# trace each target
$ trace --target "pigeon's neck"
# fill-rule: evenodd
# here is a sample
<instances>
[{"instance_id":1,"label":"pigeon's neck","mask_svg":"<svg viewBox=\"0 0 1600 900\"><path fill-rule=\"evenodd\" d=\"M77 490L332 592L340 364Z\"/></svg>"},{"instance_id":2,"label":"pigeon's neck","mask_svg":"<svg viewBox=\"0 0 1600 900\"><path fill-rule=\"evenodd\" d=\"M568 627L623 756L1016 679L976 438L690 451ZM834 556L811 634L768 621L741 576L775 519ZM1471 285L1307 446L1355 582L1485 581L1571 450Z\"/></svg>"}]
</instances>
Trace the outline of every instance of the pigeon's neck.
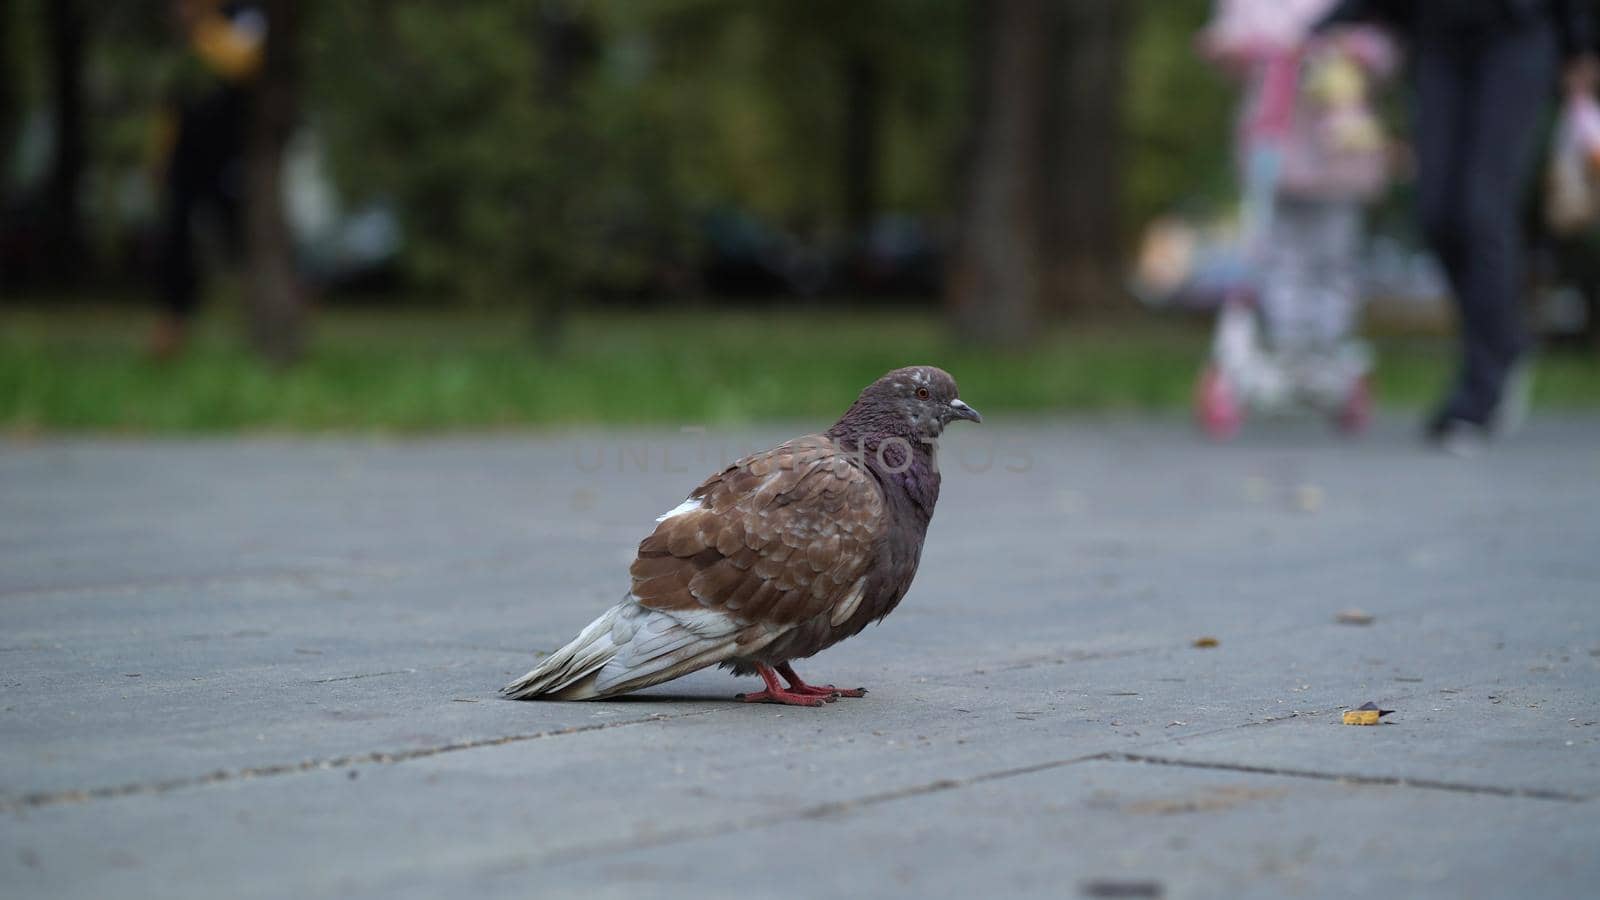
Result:
<instances>
[{"instance_id":1,"label":"pigeon's neck","mask_svg":"<svg viewBox=\"0 0 1600 900\"><path fill-rule=\"evenodd\" d=\"M844 449L859 456L862 463L886 488L895 488L893 500L902 498L909 502L909 509L924 528L931 517L938 497L941 480L936 461L937 446L931 439L903 434L904 430L861 433L840 433L838 425L827 433Z\"/></svg>"},{"instance_id":2,"label":"pigeon's neck","mask_svg":"<svg viewBox=\"0 0 1600 900\"><path fill-rule=\"evenodd\" d=\"M939 435L918 434L905 410L895 407L858 401L826 433L828 437L848 446L875 449L888 443L903 442L912 446L928 447Z\"/></svg>"},{"instance_id":3,"label":"pigeon's neck","mask_svg":"<svg viewBox=\"0 0 1600 900\"><path fill-rule=\"evenodd\" d=\"M892 484L898 486L913 507L914 517L921 528L925 528L931 519L939 494L941 478L933 459L933 450L926 444L922 450L913 453L909 462L903 465L898 464L882 465L875 456L867 462L885 485Z\"/></svg>"}]
</instances>

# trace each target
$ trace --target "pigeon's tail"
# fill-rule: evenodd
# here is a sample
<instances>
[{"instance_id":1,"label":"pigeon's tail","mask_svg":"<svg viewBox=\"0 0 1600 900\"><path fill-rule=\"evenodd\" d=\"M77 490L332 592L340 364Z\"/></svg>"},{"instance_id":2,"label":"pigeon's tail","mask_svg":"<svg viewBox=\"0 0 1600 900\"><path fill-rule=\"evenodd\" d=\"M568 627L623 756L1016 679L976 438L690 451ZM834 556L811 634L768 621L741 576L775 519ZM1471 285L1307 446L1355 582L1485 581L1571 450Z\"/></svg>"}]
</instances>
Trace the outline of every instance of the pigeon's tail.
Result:
<instances>
[{"instance_id":1,"label":"pigeon's tail","mask_svg":"<svg viewBox=\"0 0 1600 900\"><path fill-rule=\"evenodd\" d=\"M761 628L750 630L747 625L720 612L705 609L665 611L641 607L631 596L592 622L574 640L545 659L530 672L501 689L511 699L587 700L613 696L656 684L761 649L783 631Z\"/></svg>"},{"instance_id":2,"label":"pigeon's tail","mask_svg":"<svg viewBox=\"0 0 1600 900\"><path fill-rule=\"evenodd\" d=\"M604 695L594 687L599 670L616 656L619 648L613 640L613 627L618 617L624 613L625 603L611 609L591 623L572 641L540 662L534 669L502 688L502 692L510 699L531 699L542 698L566 700L593 699Z\"/></svg>"}]
</instances>

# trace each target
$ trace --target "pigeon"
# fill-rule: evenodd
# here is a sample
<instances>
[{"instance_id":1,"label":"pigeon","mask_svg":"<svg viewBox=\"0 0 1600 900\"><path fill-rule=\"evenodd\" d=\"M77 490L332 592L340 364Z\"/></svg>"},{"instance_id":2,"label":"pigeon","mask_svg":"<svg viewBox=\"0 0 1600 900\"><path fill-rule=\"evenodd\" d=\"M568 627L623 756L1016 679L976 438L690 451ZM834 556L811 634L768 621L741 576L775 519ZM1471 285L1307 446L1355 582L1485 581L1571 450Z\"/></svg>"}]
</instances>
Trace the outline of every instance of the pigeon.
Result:
<instances>
[{"instance_id":1,"label":"pigeon","mask_svg":"<svg viewBox=\"0 0 1600 900\"><path fill-rule=\"evenodd\" d=\"M958 398L956 380L938 367L916 366L893 370L867 387L833 427L742 458L706 479L681 504L659 517L654 531L639 544L628 594L567 644L502 690L511 699L587 700L621 695L714 665L761 677L766 689L736 696L743 701L815 707L866 691L804 683L790 661L811 656L890 614L911 586L940 489L936 442L946 425L956 420L982 421L979 412Z\"/></svg>"}]
</instances>

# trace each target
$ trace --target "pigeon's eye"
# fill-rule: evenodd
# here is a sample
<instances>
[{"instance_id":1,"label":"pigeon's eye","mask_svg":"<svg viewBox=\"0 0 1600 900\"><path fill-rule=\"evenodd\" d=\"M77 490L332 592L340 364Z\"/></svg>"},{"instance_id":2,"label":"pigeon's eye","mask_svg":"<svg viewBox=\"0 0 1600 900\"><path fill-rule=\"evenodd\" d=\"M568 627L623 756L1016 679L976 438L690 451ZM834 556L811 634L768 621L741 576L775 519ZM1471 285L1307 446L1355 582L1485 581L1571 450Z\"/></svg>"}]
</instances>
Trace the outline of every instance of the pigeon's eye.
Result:
<instances>
[{"instance_id":1,"label":"pigeon's eye","mask_svg":"<svg viewBox=\"0 0 1600 900\"><path fill-rule=\"evenodd\" d=\"M930 398L930 393L926 387L919 387L916 392L917 399L926 400Z\"/></svg>"}]
</instances>

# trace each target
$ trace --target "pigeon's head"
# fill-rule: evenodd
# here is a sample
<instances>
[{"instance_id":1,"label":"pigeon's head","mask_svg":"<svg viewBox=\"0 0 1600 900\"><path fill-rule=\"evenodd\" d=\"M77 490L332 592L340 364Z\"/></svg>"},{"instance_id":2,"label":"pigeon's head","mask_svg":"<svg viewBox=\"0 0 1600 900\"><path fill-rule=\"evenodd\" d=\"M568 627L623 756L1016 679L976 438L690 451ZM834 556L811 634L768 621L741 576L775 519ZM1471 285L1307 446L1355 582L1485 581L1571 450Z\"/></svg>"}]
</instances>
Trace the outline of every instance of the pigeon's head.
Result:
<instances>
[{"instance_id":1,"label":"pigeon's head","mask_svg":"<svg viewBox=\"0 0 1600 900\"><path fill-rule=\"evenodd\" d=\"M854 437L853 431L864 437L875 435L895 435L921 439L937 438L948 423L959 419L982 422L979 412L959 399L956 382L947 372L933 366L914 366L894 370L884 375L863 390L855 403L831 433Z\"/></svg>"}]
</instances>

